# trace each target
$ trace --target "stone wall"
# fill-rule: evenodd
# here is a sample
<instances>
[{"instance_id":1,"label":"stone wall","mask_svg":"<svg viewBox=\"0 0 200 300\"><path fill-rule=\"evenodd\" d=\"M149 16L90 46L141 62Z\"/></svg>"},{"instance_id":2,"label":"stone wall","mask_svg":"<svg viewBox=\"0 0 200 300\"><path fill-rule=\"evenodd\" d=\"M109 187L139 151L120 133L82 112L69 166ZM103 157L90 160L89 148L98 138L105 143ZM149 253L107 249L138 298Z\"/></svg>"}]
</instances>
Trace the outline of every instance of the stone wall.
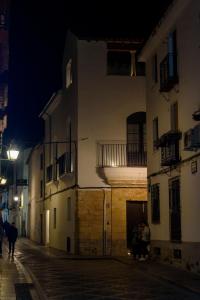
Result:
<instances>
[{"instance_id":1,"label":"stone wall","mask_svg":"<svg viewBox=\"0 0 200 300\"><path fill-rule=\"evenodd\" d=\"M127 255L126 210L126 201L144 201L147 199L146 188L135 188L130 187L130 188L95 189L79 189L78 193L77 208L77 225L78 230L77 237L78 235L79 254L86 255L107 255L122 256Z\"/></svg>"}]
</instances>

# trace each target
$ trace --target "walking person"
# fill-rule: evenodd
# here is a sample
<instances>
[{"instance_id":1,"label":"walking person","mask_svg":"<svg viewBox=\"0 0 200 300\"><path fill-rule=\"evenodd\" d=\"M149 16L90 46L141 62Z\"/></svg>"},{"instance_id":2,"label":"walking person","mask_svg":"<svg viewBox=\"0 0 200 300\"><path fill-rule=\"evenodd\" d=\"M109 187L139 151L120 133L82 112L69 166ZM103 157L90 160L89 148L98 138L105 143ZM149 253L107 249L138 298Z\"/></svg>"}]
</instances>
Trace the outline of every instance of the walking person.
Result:
<instances>
[{"instance_id":1,"label":"walking person","mask_svg":"<svg viewBox=\"0 0 200 300\"><path fill-rule=\"evenodd\" d=\"M17 239L18 235L18 231L16 227L14 221L10 226L8 231L8 235L9 249L9 255L13 254L12 255L13 258L14 255L15 247L15 243Z\"/></svg>"}]
</instances>

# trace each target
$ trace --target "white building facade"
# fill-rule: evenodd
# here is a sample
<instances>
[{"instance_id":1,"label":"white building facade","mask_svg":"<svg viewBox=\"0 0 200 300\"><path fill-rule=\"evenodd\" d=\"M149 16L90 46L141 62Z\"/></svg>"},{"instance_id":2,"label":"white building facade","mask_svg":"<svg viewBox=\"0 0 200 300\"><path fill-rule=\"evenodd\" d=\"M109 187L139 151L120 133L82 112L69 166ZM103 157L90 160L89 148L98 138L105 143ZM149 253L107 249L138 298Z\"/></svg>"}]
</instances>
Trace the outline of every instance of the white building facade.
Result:
<instances>
[{"instance_id":1,"label":"white building facade","mask_svg":"<svg viewBox=\"0 0 200 300\"><path fill-rule=\"evenodd\" d=\"M43 222L44 242L52 247L64 250L70 253L89 255L126 255L130 242L131 231L134 224L146 219L147 188L146 171L146 119L144 65L136 62L136 50L140 44L136 41L105 41L82 39L68 31L63 63L63 90L54 94L40 115L45 122L44 157L45 183L43 199Z\"/></svg>"},{"instance_id":2,"label":"white building facade","mask_svg":"<svg viewBox=\"0 0 200 300\"><path fill-rule=\"evenodd\" d=\"M200 2L196 0L176 0L172 4L145 45L140 55L140 60L146 63L147 111L148 179L149 221L151 229L152 253L171 263L176 264L193 271L199 271L200 259L200 236L199 231L200 221L199 216L200 204L199 200L200 160L199 144L200 140L200 90L199 86L200 54L199 48L200 24L199 14L200 10Z\"/></svg>"}]
</instances>

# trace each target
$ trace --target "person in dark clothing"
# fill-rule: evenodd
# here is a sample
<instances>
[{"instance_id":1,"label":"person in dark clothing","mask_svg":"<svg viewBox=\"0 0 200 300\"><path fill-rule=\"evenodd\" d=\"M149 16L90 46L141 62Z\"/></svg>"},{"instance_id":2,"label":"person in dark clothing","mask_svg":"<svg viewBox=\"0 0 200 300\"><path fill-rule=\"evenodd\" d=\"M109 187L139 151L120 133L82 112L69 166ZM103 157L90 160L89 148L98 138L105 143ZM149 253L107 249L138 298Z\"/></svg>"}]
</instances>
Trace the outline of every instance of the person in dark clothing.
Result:
<instances>
[{"instance_id":1,"label":"person in dark clothing","mask_svg":"<svg viewBox=\"0 0 200 300\"><path fill-rule=\"evenodd\" d=\"M3 224L4 230L7 237L8 237L9 227L10 229L10 223L6 220Z\"/></svg>"},{"instance_id":2,"label":"person in dark clothing","mask_svg":"<svg viewBox=\"0 0 200 300\"><path fill-rule=\"evenodd\" d=\"M15 244L16 241L18 236L18 231L16 227L14 221L10 226L8 231L8 235L9 249L9 256L11 253L13 257L14 256Z\"/></svg>"}]
</instances>

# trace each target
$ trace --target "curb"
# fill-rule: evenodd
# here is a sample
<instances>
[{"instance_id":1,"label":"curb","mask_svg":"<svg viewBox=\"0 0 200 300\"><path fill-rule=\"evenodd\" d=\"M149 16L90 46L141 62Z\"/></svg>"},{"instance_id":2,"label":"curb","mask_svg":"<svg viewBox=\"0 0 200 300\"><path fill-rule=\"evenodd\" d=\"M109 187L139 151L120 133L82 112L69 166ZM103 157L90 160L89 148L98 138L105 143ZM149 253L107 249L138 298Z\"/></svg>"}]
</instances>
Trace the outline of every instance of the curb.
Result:
<instances>
[{"instance_id":1,"label":"curb","mask_svg":"<svg viewBox=\"0 0 200 300\"><path fill-rule=\"evenodd\" d=\"M38 287L38 284L33 276L32 271L31 273L28 267L25 268L24 266L16 256L14 258L17 263L19 267L22 271L25 277L26 281L26 283L30 285L30 289L29 289L31 296L32 300L47 300L46 296L44 297L40 290L42 289ZM8 252L8 248L7 246L5 247L7 250Z\"/></svg>"}]
</instances>

